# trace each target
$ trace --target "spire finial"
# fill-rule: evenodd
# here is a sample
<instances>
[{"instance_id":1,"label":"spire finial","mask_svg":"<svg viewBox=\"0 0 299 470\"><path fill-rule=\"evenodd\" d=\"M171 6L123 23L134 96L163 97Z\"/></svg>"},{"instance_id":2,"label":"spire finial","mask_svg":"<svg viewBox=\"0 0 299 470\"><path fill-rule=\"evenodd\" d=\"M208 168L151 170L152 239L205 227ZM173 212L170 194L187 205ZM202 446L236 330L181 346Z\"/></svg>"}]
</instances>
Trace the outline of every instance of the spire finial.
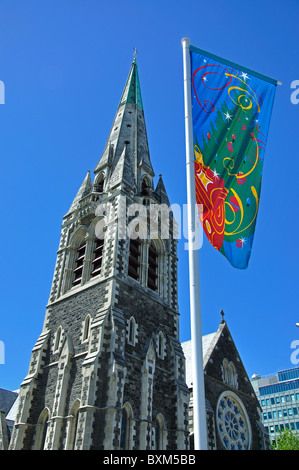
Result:
<instances>
[{"instance_id":1,"label":"spire finial","mask_svg":"<svg viewBox=\"0 0 299 470\"><path fill-rule=\"evenodd\" d=\"M221 323L224 323L225 322L224 317L224 311L222 310L221 309L220 313L222 317Z\"/></svg>"},{"instance_id":2,"label":"spire finial","mask_svg":"<svg viewBox=\"0 0 299 470\"><path fill-rule=\"evenodd\" d=\"M136 57L137 59L138 52L136 48L132 48L134 49L133 59L134 57L134 62L136 62Z\"/></svg>"}]
</instances>

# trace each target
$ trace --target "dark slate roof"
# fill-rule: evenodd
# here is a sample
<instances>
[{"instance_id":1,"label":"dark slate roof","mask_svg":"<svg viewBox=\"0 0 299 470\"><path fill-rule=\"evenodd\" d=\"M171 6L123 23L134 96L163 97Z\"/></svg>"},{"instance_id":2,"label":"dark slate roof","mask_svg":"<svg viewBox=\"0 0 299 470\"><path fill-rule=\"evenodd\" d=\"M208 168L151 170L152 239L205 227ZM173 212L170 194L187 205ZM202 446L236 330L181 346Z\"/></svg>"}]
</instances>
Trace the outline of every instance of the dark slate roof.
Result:
<instances>
[{"instance_id":1,"label":"dark slate roof","mask_svg":"<svg viewBox=\"0 0 299 470\"><path fill-rule=\"evenodd\" d=\"M6 390L0 388L0 410L5 412L5 415L7 415L14 403L18 396L18 393Z\"/></svg>"}]
</instances>

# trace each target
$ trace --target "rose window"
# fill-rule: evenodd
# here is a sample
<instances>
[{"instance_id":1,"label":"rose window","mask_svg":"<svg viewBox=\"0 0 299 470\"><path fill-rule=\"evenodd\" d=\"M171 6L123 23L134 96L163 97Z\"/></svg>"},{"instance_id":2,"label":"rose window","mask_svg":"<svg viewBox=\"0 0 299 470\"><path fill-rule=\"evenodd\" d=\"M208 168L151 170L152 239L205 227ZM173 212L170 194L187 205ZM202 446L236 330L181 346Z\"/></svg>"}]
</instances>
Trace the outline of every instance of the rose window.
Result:
<instances>
[{"instance_id":1,"label":"rose window","mask_svg":"<svg viewBox=\"0 0 299 470\"><path fill-rule=\"evenodd\" d=\"M238 397L231 392L224 392L218 400L217 411L217 424L220 437L224 446L228 450L245 450L249 448L250 442L250 426L246 411L242 403Z\"/></svg>"}]
</instances>

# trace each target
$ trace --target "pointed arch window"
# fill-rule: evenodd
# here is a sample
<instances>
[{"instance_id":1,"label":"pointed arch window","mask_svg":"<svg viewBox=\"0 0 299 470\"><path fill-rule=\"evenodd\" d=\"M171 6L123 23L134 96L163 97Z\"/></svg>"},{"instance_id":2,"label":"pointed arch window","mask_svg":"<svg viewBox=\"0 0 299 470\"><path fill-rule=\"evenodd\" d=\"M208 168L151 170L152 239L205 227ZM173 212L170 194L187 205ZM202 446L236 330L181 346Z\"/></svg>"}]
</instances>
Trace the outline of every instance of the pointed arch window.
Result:
<instances>
[{"instance_id":1,"label":"pointed arch window","mask_svg":"<svg viewBox=\"0 0 299 470\"><path fill-rule=\"evenodd\" d=\"M103 251L104 245L104 239L96 239L94 253L94 258L92 262L92 269L91 276L93 277L99 274L100 274L102 266Z\"/></svg>"},{"instance_id":2,"label":"pointed arch window","mask_svg":"<svg viewBox=\"0 0 299 470\"><path fill-rule=\"evenodd\" d=\"M80 245L77 251L76 267L73 271L74 275L73 285L77 285L81 283L82 279L84 261L86 249L86 243L85 241L80 244Z\"/></svg>"},{"instance_id":3,"label":"pointed arch window","mask_svg":"<svg viewBox=\"0 0 299 470\"><path fill-rule=\"evenodd\" d=\"M104 173L102 173L96 176L98 177L95 178L94 187L94 191L100 193L102 193L104 189L105 177Z\"/></svg>"},{"instance_id":4,"label":"pointed arch window","mask_svg":"<svg viewBox=\"0 0 299 470\"><path fill-rule=\"evenodd\" d=\"M123 450L127 450L131 449L132 435L132 423L133 413L131 405L127 402L126 402L122 410L121 418L120 437L120 449Z\"/></svg>"},{"instance_id":5,"label":"pointed arch window","mask_svg":"<svg viewBox=\"0 0 299 470\"><path fill-rule=\"evenodd\" d=\"M165 425L163 416L159 413L156 418L155 423L155 450L161 450L165 449L165 438L166 440L165 431Z\"/></svg>"},{"instance_id":6,"label":"pointed arch window","mask_svg":"<svg viewBox=\"0 0 299 470\"><path fill-rule=\"evenodd\" d=\"M122 450L126 450L127 448L127 435L128 421L128 417L127 412L124 408L122 411L121 429L120 436L120 449Z\"/></svg>"},{"instance_id":7,"label":"pointed arch window","mask_svg":"<svg viewBox=\"0 0 299 470\"><path fill-rule=\"evenodd\" d=\"M229 385L230 385L235 388L238 388L238 377L236 368L234 363L231 361L229 364L229 371L228 369L229 377Z\"/></svg>"},{"instance_id":8,"label":"pointed arch window","mask_svg":"<svg viewBox=\"0 0 299 470\"><path fill-rule=\"evenodd\" d=\"M101 174L98 181L97 182L97 191L101 193L103 192L104 184L104 176L105 175Z\"/></svg>"},{"instance_id":9,"label":"pointed arch window","mask_svg":"<svg viewBox=\"0 0 299 470\"><path fill-rule=\"evenodd\" d=\"M145 176L142 181L141 190L141 194L144 195L149 195L150 191L150 185L147 177Z\"/></svg>"},{"instance_id":10,"label":"pointed arch window","mask_svg":"<svg viewBox=\"0 0 299 470\"><path fill-rule=\"evenodd\" d=\"M90 325L90 315L87 315L87 317L85 319L83 331L82 342L87 341L88 337L89 339Z\"/></svg>"},{"instance_id":11,"label":"pointed arch window","mask_svg":"<svg viewBox=\"0 0 299 470\"><path fill-rule=\"evenodd\" d=\"M162 345L163 337L161 332L159 335L159 339L158 352L159 356L162 356Z\"/></svg>"},{"instance_id":12,"label":"pointed arch window","mask_svg":"<svg viewBox=\"0 0 299 470\"><path fill-rule=\"evenodd\" d=\"M127 339L129 344L135 346L135 345L137 341L137 331L138 327L134 317L133 316L128 320L127 331Z\"/></svg>"},{"instance_id":13,"label":"pointed arch window","mask_svg":"<svg viewBox=\"0 0 299 470\"><path fill-rule=\"evenodd\" d=\"M230 387L238 388L238 376L236 368L234 363L226 358L224 358L222 364L222 374L223 382L227 383Z\"/></svg>"},{"instance_id":14,"label":"pointed arch window","mask_svg":"<svg viewBox=\"0 0 299 470\"><path fill-rule=\"evenodd\" d=\"M151 243L149 247L148 260L148 287L152 289L153 290L157 290L157 283L158 273L157 275L158 267L158 253L154 245Z\"/></svg>"},{"instance_id":15,"label":"pointed arch window","mask_svg":"<svg viewBox=\"0 0 299 470\"><path fill-rule=\"evenodd\" d=\"M61 336L62 332L62 328L63 327L59 326L56 333L54 347L54 352L57 352L59 348L60 344Z\"/></svg>"},{"instance_id":16,"label":"pointed arch window","mask_svg":"<svg viewBox=\"0 0 299 470\"><path fill-rule=\"evenodd\" d=\"M157 342L157 356L162 359L164 359L165 349L165 342L164 335L162 331L160 331L158 335Z\"/></svg>"},{"instance_id":17,"label":"pointed arch window","mask_svg":"<svg viewBox=\"0 0 299 470\"><path fill-rule=\"evenodd\" d=\"M44 409L41 413L38 419L36 430L35 446L35 450L43 450L45 447L46 437L48 428L49 412L47 408L44 408Z\"/></svg>"},{"instance_id":18,"label":"pointed arch window","mask_svg":"<svg viewBox=\"0 0 299 470\"><path fill-rule=\"evenodd\" d=\"M131 344L134 344L135 332L135 321L133 317L130 319L129 332L129 340Z\"/></svg>"},{"instance_id":19,"label":"pointed arch window","mask_svg":"<svg viewBox=\"0 0 299 470\"><path fill-rule=\"evenodd\" d=\"M160 450L161 449L160 444L161 446L161 425L158 419L156 419L155 425L156 429L156 433L155 437L156 443L156 447L155 445L156 450Z\"/></svg>"},{"instance_id":20,"label":"pointed arch window","mask_svg":"<svg viewBox=\"0 0 299 470\"><path fill-rule=\"evenodd\" d=\"M71 410L70 415L68 418L69 422L67 434L67 439L66 448L67 450L71 450L75 449L76 431L77 433L78 421L79 413L80 401L77 399L73 405Z\"/></svg>"},{"instance_id":21,"label":"pointed arch window","mask_svg":"<svg viewBox=\"0 0 299 470\"><path fill-rule=\"evenodd\" d=\"M133 278L137 280L139 279L140 261L141 243L139 239L130 239L130 247L129 260L128 275Z\"/></svg>"}]
</instances>

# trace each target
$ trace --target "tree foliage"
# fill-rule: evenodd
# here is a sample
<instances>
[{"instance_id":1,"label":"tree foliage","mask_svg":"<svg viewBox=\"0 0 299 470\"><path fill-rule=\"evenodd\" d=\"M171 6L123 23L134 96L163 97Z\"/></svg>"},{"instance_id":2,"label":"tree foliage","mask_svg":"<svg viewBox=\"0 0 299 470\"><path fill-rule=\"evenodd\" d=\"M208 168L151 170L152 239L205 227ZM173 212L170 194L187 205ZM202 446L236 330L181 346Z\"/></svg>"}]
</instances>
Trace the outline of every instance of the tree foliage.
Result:
<instances>
[{"instance_id":1,"label":"tree foliage","mask_svg":"<svg viewBox=\"0 0 299 470\"><path fill-rule=\"evenodd\" d=\"M276 438L276 443L272 443L272 449L277 450L299 450L299 434L297 433L292 432L291 430L286 428L284 431L280 431L280 435Z\"/></svg>"}]
</instances>

